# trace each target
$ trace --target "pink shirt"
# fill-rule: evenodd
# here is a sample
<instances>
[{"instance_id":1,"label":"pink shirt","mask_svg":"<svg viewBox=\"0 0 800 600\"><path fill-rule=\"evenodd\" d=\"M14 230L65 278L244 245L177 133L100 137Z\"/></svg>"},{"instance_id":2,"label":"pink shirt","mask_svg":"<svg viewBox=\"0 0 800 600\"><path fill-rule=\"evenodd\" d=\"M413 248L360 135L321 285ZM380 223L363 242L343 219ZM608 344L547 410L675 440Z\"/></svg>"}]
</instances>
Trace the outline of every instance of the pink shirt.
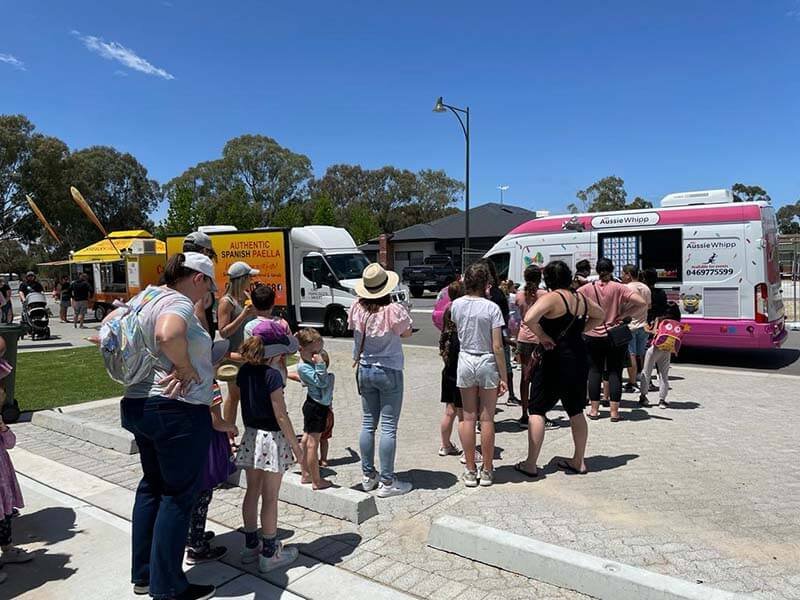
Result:
<instances>
[{"instance_id":1,"label":"pink shirt","mask_svg":"<svg viewBox=\"0 0 800 600\"><path fill-rule=\"evenodd\" d=\"M646 306L636 310L632 315L632 320L629 327L634 330L643 328L647 323L647 314L651 304L651 292L647 285L639 281L631 281L625 285L638 294L645 300Z\"/></svg>"},{"instance_id":2,"label":"pink shirt","mask_svg":"<svg viewBox=\"0 0 800 600\"><path fill-rule=\"evenodd\" d=\"M607 336L607 327L613 327L624 313L624 304L628 302L635 292L625 285L614 281L594 281L579 288L578 293L600 305L605 311L605 325L601 325L584 334L591 337L602 337Z\"/></svg>"},{"instance_id":3,"label":"pink shirt","mask_svg":"<svg viewBox=\"0 0 800 600\"><path fill-rule=\"evenodd\" d=\"M539 339L536 336L525 324L525 318L529 310L540 297L547 293L543 290L537 290L534 300L529 304L524 290L519 290L516 295L516 303L519 310L521 323L517 338L518 342L537 344Z\"/></svg>"}]
</instances>

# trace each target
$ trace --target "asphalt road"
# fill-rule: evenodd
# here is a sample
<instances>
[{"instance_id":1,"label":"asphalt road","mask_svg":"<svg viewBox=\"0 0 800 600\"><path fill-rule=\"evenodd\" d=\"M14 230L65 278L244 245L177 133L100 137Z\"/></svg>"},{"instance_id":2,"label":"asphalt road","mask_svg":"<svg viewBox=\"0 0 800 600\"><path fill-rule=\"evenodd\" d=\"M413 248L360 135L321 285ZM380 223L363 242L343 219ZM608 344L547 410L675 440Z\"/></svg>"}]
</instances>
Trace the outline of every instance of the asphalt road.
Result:
<instances>
[{"instance_id":1,"label":"asphalt road","mask_svg":"<svg viewBox=\"0 0 800 600\"><path fill-rule=\"evenodd\" d=\"M773 350L751 351L716 349L683 348L675 363L677 364L737 370L748 370L774 372L790 375L800 375L800 332L792 330L782 348ZM439 338L439 332L432 323L431 315L435 302L435 295L426 292L425 298L413 300L412 314L415 332L413 336L404 341L408 344L437 347Z\"/></svg>"}]
</instances>

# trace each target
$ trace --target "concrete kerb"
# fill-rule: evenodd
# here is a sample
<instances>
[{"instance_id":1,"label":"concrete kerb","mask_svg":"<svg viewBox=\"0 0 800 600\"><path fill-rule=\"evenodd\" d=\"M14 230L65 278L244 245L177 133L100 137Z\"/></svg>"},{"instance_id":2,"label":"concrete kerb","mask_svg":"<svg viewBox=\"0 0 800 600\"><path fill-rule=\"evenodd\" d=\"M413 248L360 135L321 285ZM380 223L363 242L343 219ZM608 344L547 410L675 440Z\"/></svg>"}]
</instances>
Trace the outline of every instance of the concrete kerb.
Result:
<instances>
[{"instance_id":1,"label":"concrete kerb","mask_svg":"<svg viewBox=\"0 0 800 600\"><path fill-rule=\"evenodd\" d=\"M560 587L570 589L603 600L746 600L747 596L717 589L634 567L479 524L460 518L447 515L434 520L429 533L428 546Z\"/></svg>"},{"instance_id":2,"label":"concrete kerb","mask_svg":"<svg viewBox=\"0 0 800 600\"><path fill-rule=\"evenodd\" d=\"M132 434L125 430L117 427L112 427L102 424L84 420L80 418L80 410L74 410L67 412L60 412L56 410L43 410L33 414L31 421L34 425L62 433L121 453L130 455L138 453L138 448Z\"/></svg>"},{"instance_id":3,"label":"concrete kerb","mask_svg":"<svg viewBox=\"0 0 800 600\"><path fill-rule=\"evenodd\" d=\"M312 511L359 524L378 514L376 503L372 495L345 487L334 487L323 490L313 490L310 485L301 483L301 476L295 473L287 472L284 476L280 491L279 499L287 503L296 505ZM230 484L246 488L245 472L240 470L227 479Z\"/></svg>"}]
</instances>

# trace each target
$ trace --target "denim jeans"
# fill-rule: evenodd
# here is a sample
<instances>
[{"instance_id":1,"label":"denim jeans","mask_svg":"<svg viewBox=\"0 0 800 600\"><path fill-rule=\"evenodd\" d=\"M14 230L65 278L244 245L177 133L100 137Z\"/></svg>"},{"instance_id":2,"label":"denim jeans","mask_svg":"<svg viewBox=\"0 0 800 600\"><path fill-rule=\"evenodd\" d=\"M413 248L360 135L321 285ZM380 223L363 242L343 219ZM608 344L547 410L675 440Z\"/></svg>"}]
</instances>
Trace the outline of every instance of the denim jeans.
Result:
<instances>
[{"instance_id":1,"label":"denim jeans","mask_svg":"<svg viewBox=\"0 0 800 600\"><path fill-rule=\"evenodd\" d=\"M359 439L363 474L370 477L376 473L374 462L375 446L375 433L380 422L381 434L379 445L380 478L385 484L394 480L394 465L396 450L396 437L403 396L403 371L385 368L378 366L361 364L359 368L359 381L362 404L362 428Z\"/></svg>"},{"instance_id":2,"label":"denim jeans","mask_svg":"<svg viewBox=\"0 0 800 600\"><path fill-rule=\"evenodd\" d=\"M173 597L183 592L189 585L182 568L183 556L192 509L198 494L202 472L207 462L211 431L211 419L209 406L195 405L162 397L145 398L123 398L121 404L122 426L133 434L138 445L143 476L136 493L132 521L132 583L140 585L149 584L151 597L161 600Z\"/></svg>"}]
</instances>

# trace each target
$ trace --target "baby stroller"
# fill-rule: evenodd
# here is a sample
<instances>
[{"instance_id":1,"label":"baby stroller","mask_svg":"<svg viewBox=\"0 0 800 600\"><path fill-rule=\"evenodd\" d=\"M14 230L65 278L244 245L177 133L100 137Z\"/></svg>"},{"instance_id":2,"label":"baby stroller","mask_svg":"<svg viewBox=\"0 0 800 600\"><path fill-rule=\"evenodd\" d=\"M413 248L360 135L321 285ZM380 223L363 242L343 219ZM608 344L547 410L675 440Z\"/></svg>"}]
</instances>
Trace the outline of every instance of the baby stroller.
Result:
<instances>
[{"instance_id":1,"label":"baby stroller","mask_svg":"<svg viewBox=\"0 0 800 600\"><path fill-rule=\"evenodd\" d=\"M22 317L22 324L24 328L24 335L30 335L32 340L42 339L46 340L50 338L49 317L49 313L47 305L47 300L44 294L36 292L31 292L26 296L23 304Z\"/></svg>"}]
</instances>

